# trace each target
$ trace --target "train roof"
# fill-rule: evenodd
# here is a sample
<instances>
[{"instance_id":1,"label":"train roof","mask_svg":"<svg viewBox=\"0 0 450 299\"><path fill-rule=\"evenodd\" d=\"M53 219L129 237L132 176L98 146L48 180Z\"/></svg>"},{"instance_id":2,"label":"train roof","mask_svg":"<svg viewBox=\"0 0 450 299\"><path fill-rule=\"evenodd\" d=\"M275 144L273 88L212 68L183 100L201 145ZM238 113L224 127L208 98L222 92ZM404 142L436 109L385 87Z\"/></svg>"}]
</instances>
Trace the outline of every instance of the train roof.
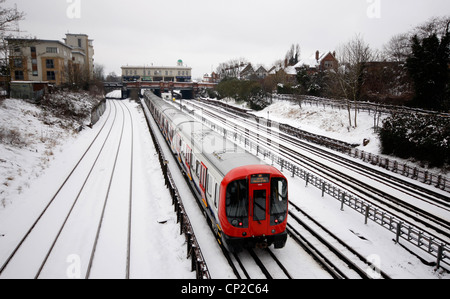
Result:
<instances>
[{"instance_id":1,"label":"train roof","mask_svg":"<svg viewBox=\"0 0 450 299\"><path fill-rule=\"evenodd\" d=\"M171 119L176 128L176 132L183 135L185 140L190 140L187 144L195 154L201 154L224 176L234 168L249 165L258 165L256 164L267 165L262 160L247 151L192 117L188 114L176 108L162 99L152 94L150 97L153 101L166 116Z\"/></svg>"}]
</instances>

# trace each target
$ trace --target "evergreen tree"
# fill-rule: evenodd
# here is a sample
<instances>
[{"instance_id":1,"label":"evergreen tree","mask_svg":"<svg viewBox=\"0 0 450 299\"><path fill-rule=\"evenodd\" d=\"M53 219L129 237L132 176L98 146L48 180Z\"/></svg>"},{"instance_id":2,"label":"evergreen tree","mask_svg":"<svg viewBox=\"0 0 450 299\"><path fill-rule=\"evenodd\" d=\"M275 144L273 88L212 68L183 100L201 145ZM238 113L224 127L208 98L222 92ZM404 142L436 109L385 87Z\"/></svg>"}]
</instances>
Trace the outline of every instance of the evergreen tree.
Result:
<instances>
[{"instance_id":1,"label":"evergreen tree","mask_svg":"<svg viewBox=\"0 0 450 299\"><path fill-rule=\"evenodd\" d=\"M414 83L415 95L414 105L423 108L429 108L439 110L445 110L450 108L449 94L449 90L448 86L449 82L450 44L450 35L447 24L447 30L440 40L435 32L421 40L416 34L412 39L412 54L407 60L406 66L411 77Z\"/></svg>"}]
</instances>

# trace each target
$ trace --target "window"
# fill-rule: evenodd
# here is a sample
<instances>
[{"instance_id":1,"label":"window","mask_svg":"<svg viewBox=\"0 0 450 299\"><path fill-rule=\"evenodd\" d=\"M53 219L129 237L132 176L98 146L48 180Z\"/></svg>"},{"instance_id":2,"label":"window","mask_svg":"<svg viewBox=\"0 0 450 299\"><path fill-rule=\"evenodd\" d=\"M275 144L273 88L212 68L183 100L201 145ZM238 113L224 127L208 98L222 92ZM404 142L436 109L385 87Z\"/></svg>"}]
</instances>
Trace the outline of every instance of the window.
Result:
<instances>
[{"instance_id":1,"label":"window","mask_svg":"<svg viewBox=\"0 0 450 299\"><path fill-rule=\"evenodd\" d=\"M78 47L81 48L82 46L82 40L80 39L78 39Z\"/></svg>"},{"instance_id":2,"label":"window","mask_svg":"<svg viewBox=\"0 0 450 299\"><path fill-rule=\"evenodd\" d=\"M15 71L15 76L14 74L15 80L24 80L24 75L23 71Z\"/></svg>"},{"instance_id":3,"label":"window","mask_svg":"<svg viewBox=\"0 0 450 299\"><path fill-rule=\"evenodd\" d=\"M30 47L31 53L36 53L36 47Z\"/></svg>"},{"instance_id":4,"label":"window","mask_svg":"<svg viewBox=\"0 0 450 299\"><path fill-rule=\"evenodd\" d=\"M47 59L46 62L46 68L53 69L54 67L54 60L52 59Z\"/></svg>"},{"instance_id":5,"label":"window","mask_svg":"<svg viewBox=\"0 0 450 299\"><path fill-rule=\"evenodd\" d=\"M253 219L254 221L258 221L265 220L266 218L266 190L254 190L253 195Z\"/></svg>"},{"instance_id":6,"label":"window","mask_svg":"<svg viewBox=\"0 0 450 299\"><path fill-rule=\"evenodd\" d=\"M195 173L198 178L200 175L200 163L197 159L196 164L196 166Z\"/></svg>"},{"instance_id":7,"label":"window","mask_svg":"<svg viewBox=\"0 0 450 299\"><path fill-rule=\"evenodd\" d=\"M209 174L208 173L207 184L207 191L210 196L212 196L213 186L213 177Z\"/></svg>"},{"instance_id":8,"label":"window","mask_svg":"<svg viewBox=\"0 0 450 299\"><path fill-rule=\"evenodd\" d=\"M23 62L21 58L15 58L14 61L14 67L17 68L23 68Z\"/></svg>"},{"instance_id":9,"label":"window","mask_svg":"<svg viewBox=\"0 0 450 299\"><path fill-rule=\"evenodd\" d=\"M54 71L47 71L47 80L50 81L56 81L56 75Z\"/></svg>"},{"instance_id":10,"label":"window","mask_svg":"<svg viewBox=\"0 0 450 299\"><path fill-rule=\"evenodd\" d=\"M270 209L270 219L271 225L281 224L284 220L287 212L288 202L288 194L287 181L282 178L273 178L271 182L271 186Z\"/></svg>"},{"instance_id":11,"label":"window","mask_svg":"<svg viewBox=\"0 0 450 299\"><path fill-rule=\"evenodd\" d=\"M46 53L58 53L58 48L56 47L47 47L46 49Z\"/></svg>"},{"instance_id":12,"label":"window","mask_svg":"<svg viewBox=\"0 0 450 299\"><path fill-rule=\"evenodd\" d=\"M247 180L237 180L228 184L226 191L226 213L228 220L232 226L244 228L248 226L248 199Z\"/></svg>"},{"instance_id":13,"label":"window","mask_svg":"<svg viewBox=\"0 0 450 299\"><path fill-rule=\"evenodd\" d=\"M214 203L215 207L217 208L217 201L218 193L217 191L218 185L219 184L215 183L215 188Z\"/></svg>"}]
</instances>

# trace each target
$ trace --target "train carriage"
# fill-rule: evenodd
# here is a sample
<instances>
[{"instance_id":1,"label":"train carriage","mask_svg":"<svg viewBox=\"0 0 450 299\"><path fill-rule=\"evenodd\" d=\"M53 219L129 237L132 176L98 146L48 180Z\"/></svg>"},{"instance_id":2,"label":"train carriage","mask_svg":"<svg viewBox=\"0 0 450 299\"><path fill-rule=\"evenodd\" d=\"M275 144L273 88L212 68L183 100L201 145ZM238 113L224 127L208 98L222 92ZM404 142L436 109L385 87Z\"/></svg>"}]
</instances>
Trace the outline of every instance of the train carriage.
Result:
<instances>
[{"instance_id":1,"label":"train carriage","mask_svg":"<svg viewBox=\"0 0 450 299\"><path fill-rule=\"evenodd\" d=\"M283 248L287 238L286 230L288 202L288 190L287 181L281 172L233 143L184 112L181 111L150 92L146 92L144 100L163 134L201 201L209 223L214 230L218 241L230 251L238 251L244 247L263 247L274 244L275 248Z\"/></svg>"}]
</instances>

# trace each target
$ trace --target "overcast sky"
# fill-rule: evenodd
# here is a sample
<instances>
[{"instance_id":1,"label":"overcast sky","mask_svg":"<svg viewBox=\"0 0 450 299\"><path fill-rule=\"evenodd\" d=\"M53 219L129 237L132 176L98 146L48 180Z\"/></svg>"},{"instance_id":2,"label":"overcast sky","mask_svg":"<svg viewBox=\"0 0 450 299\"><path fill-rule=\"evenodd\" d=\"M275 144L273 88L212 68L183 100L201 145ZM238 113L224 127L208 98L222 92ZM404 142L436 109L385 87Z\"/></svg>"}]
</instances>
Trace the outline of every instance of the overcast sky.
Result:
<instances>
[{"instance_id":1,"label":"overcast sky","mask_svg":"<svg viewBox=\"0 0 450 299\"><path fill-rule=\"evenodd\" d=\"M67 32L87 34L94 42L95 62L104 66L106 75L113 71L120 75L122 65L156 65L175 66L178 59L182 59L185 64L193 68L193 77L197 78L216 69L219 63L242 57L255 64L262 64L269 67L277 60L283 58L292 44L300 44L302 57L309 56L317 50L332 51L359 33L373 48L380 49L393 35L406 32L433 16L450 15L450 0L126 0L6 0L6 6L13 7L15 2L19 11L25 12L27 18L20 22L21 35L47 39L62 40Z\"/></svg>"}]
</instances>

